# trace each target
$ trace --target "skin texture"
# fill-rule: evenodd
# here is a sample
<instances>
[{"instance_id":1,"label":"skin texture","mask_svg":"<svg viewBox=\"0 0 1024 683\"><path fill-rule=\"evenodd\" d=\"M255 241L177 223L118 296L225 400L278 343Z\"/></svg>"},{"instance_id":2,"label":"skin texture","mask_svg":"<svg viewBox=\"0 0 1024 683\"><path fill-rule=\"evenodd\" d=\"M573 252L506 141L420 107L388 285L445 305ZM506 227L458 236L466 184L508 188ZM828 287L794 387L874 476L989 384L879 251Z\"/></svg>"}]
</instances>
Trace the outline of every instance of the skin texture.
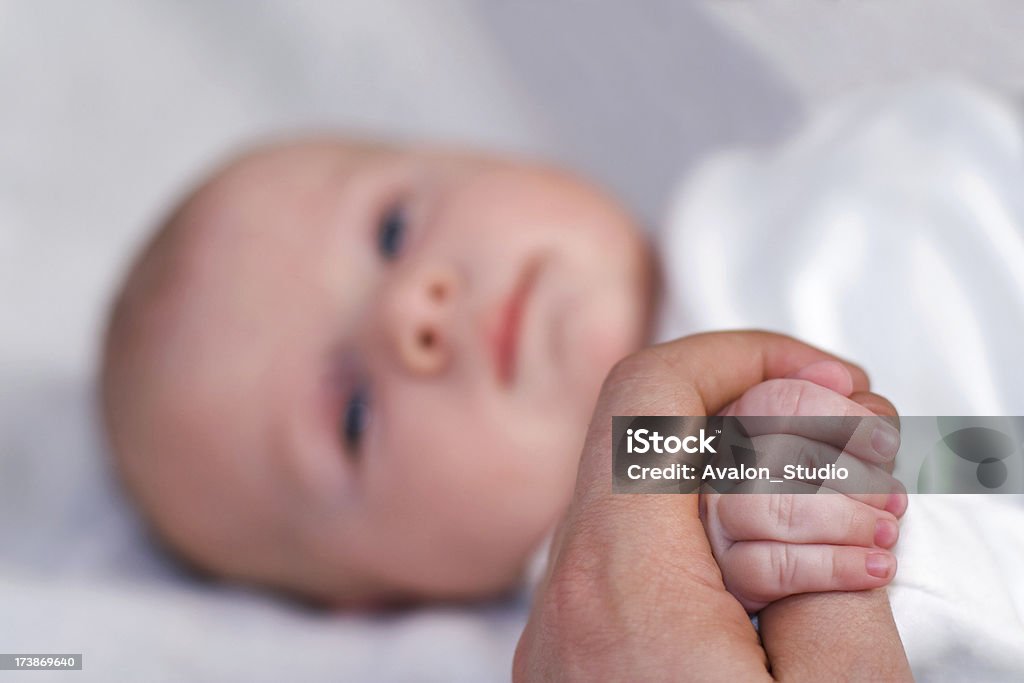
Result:
<instances>
[{"instance_id":1,"label":"skin texture","mask_svg":"<svg viewBox=\"0 0 1024 683\"><path fill-rule=\"evenodd\" d=\"M794 464L802 457L825 457L848 468L853 474L848 482L833 482L833 490L844 495L747 493L743 495L723 495L708 491L701 496L701 517L716 560L722 572L725 585L747 610L753 614L772 602L794 594L825 591L853 591L881 588L895 576L896 558L889 550L898 541L898 517L906 508L906 492L890 474L899 440L898 430L849 397L853 392L853 379L848 370L838 361L822 361L798 370L786 378L768 380L752 387L721 413L733 417L754 416L744 424L763 462ZM821 422L773 420L772 428L786 428L782 433L763 433L757 429L761 417L797 417L806 415L849 416L855 418L852 435L841 421L833 421L834 431L813 432ZM878 452L871 438L877 429L891 430L893 440L883 452Z\"/></svg>"},{"instance_id":2,"label":"skin texture","mask_svg":"<svg viewBox=\"0 0 1024 683\"><path fill-rule=\"evenodd\" d=\"M385 147L332 140L311 140L257 149L218 171L183 203L137 261L115 307L106 347L103 375L105 413L118 468L160 534L197 565L220 576L276 587L320 601L349 605L425 599L463 599L495 594L515 584L529 556L557 521L568 502L584 430L602 379L614 362L642 344L651 302L649 251L629 217L595 188L550 167L437 149Z\"/></svg>"},{"instance_id":3,"label":"skin texture","mask_svg":"<svg viewBox=\"0 0 1024 683\"><path fill-rule=\"evenodd\" d=\"M821 360L825 354L767 336L722 335L656 347L619 363L607 382L576 473L583 429L607 369L643 341L651 302L648 253L629 219L597 190L550 168L433 149L401 149L318 140L259 149L224 168L186 200L137 261L115 307L103 361L104 410L119 472L161 534L193 562L217 575L274 587L327 603L373 606L384 602L485 597L514 584L530 551L566 509L574 475L578 486L553 554L553 564L517 656L517 676L531 678L656 678L685 665L712 675L765 673L765 656L739 602L727 593L692 498L611 500L606 429L614 412L694 415L720 410L750 387ZM883 593L858 608L862 624L880 625L877 633L837 633L846 654L870 649L876 672L901 673L902 654ZM816 600L783 612L784 600L764 612L778 638L764 646L781 667L820 670L789 645L791 624L829 625L850 615L815 611ZM668 656L680 656L673 644L698 638L707 645L699 659L660 662L642 657L651 644ZM367 408L354 446L348 420L356 395ZM867 389L864 373L850 368L854 392ZM403 239L383 238L400 214Z\"/></svg>"},{"instance_id":4,"label":"skin texture","mask_svg":"<svg viewBox=\"0 0 1024 683\"><path fill-rule=\"evenodd\" d=\"M515 656L514 679L520 681L573 680L830 680L835 679L910 680L910 672L884 593L806 595L779 601L766 610L763 649L743 607L727 590L698 516L698 495L614 496L611 492L611 416L624 414L705 415L718 413L752 386L769 379L782 378L817 361L835 359L820 351L781 336L764 333L719 333L694 336L641 351L616 365L603 386L583 451L574 497L554 543L549 572L537 596ZM863 370L847 365L857 395L869 388ZM833 650L806 647L826 625Z\"/></svg>"}]
</instances>

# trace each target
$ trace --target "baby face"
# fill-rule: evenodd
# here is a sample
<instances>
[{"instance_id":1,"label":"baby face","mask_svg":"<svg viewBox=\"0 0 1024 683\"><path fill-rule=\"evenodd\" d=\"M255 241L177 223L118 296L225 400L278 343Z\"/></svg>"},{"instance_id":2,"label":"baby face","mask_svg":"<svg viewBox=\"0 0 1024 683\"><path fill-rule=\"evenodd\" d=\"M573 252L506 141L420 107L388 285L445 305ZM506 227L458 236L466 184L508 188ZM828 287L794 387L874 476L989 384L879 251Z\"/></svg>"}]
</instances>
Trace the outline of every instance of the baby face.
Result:
<instances>
[{"instance_id":1,"label":"baby face","mask_svg":"<svg viewBox=\"0 0 1024 683\"><path fill-rule=\"evenodd\" d=\"M106 355L105 394L112 443L126 481L161 531L193 560L215 572L337 602L474 597L511 585L569 501L584 431L601 381L612 364L642 342L649 313L649 271L645 246L628 216L593 188L552 169L438 150L398 149L317 140L253 153L219 173L182 207L135 268L113 319Z\"/></svg>"}]
</instances>

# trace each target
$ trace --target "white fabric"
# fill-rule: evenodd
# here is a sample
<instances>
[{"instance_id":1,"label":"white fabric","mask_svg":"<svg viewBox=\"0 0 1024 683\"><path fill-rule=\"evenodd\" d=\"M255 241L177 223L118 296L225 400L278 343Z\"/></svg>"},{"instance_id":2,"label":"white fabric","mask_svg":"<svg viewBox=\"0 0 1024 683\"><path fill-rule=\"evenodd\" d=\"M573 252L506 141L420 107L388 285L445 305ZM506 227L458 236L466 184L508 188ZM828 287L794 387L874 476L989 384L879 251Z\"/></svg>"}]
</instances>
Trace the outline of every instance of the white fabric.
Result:
<instances>
[{"instance_id":1,"label":"white fabric","mask_svg":"<svg viewBox=\"0 0 1024 683\"><path fill-rule=\"evenodd\" d=\"M82 652L87 659L82 673L34 672L30 680L259 681L507 681L512 649L527 613L524 599L478 609L432 609L397 615L365 616L320 614L268 596L195 581L155 549L112 479L95 425L91 377L104 307L129 254L197 173L240 143L289 131L334 128L443 139L535 153L558 148L531 92L525 92L501 53L460 1L277 2L142 2L123 0L48 2L6 0L0 3L0 309L0 647L6 652Z\"/></svg>"},{"instance_id":2,"label":"white fabric","mask_svg":"<svg viewBox=\"0 0 1024 683\"><path fill-rule=\"evenodd\" d=\"M460 1L268 2L65 1L3 0L0 11L0 652L83 653L81 672L0 673L0 680L65 681L466 681L506 681L527 608L522 600L475 608L440 608L374 616L318 613L266 595L196 581L155 548L112 479L95 425L92 378L104 309L130 253L201 171L241 144L292 131L338 129L446 140L526 151L549 148L530 103L504 68L498 50Z\"/></svg>"},{"instance_id":3,"label":"white fabric","mask_svg":"<svg viewBox=\"0 0 1024 683\"><path fill-rule=\"evenodd\" d=\"M847 99L821 115L803 134L775 150L723 153L703 166L681 187L665 236L666 276L670 284L663 338L701 330L759 327L788 333L861 363L872 376L875 390L891 398L904 415L1024 415L1024 390L1020 342L1024 327L1024 144L1017 116L1004 104L962 86L932 82L902 91L878 91ZM1012 497L915 495L906 516L898 551L900 566L891 594L897 622L916 674L924 680L1022 680L1024 672L1024 512Z\"/></svg>"}]
</instances>

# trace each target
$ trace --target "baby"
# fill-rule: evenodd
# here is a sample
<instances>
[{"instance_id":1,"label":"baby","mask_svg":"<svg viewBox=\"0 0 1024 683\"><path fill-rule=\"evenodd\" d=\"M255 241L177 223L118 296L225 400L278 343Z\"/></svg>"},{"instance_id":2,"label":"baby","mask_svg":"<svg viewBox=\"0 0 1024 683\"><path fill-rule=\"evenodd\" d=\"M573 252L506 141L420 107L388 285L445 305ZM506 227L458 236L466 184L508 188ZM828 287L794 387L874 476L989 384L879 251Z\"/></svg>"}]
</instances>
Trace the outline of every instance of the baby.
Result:
<instances>
[{"instance_id":1,"label":"baby","mask_svg":"<svg viewBox=\"0 0 1024 683\"><path fill-rule=\"evenodd\" d=\"M118 470L139 505L163 538L193 564L215 575L275 588L325 604L358 606L425 600L462 600L494 595L513 587L569 503L582 441L602 380L615 362L648 342L656 292L652 254L630 217L599 191L562 171L535 164L445 150L314 139L256 149L219 170L181 205L139 256L116 302L105 345L102 379L106 422ZM706 528L727 585L750 612L788 594L818 590L855 590L885 585L895 573L894 546L906 498L892 482L893 495L790 496L790 518L765 514L770 496L706 496L704 502ZM736 415L813 414L872 415L849 397L853 383L844 365L828 362L753 388L726 412ZM855 453L870 467L891 464L899 441L892 429ZM790 573L771 570L782 546L794 563Z\"/></svg>"}]
</instances>

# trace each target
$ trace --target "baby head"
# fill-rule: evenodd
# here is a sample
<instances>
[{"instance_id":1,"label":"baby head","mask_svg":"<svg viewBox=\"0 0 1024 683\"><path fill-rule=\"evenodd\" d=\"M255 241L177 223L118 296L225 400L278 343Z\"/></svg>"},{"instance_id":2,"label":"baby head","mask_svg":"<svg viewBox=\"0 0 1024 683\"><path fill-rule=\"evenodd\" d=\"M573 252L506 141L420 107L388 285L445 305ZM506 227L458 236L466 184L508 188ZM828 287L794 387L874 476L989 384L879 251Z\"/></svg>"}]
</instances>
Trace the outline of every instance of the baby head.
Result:
<instances>
[{"instance_id":1,"label":"baby head","mask_svg":"<svg viewBox=\"0 0 1024 683\"><path fill-rule=\"evenodd\" d=\"M106 423L120 476L160 535L195 565L219 576L267 585L323 602L347 604L482 597L513 586L526 562L568 505L585 428L601 382L612 363L642 343L650 311L650 269L643 237L622 210L593 187L550 167L440 149L404 148L336 140L309 140L256 149L222 168L182 204L139 256L116 302L106 340L102 380Z\"/></svg>"}]
</instances>

